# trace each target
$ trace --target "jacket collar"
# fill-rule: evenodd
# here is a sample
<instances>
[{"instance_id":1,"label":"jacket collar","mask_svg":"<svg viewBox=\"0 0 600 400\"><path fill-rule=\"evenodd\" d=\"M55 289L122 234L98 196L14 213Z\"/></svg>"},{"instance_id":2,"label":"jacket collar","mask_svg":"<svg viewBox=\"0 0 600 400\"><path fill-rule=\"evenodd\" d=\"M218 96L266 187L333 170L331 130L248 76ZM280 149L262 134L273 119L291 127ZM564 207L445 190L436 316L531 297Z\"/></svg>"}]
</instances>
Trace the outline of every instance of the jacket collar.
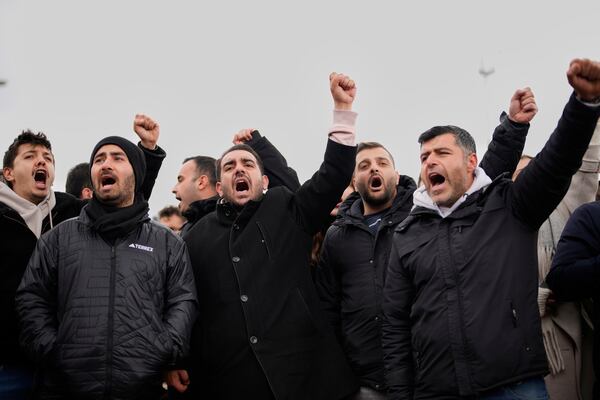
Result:
<instances>
[{"instance_id":1,"label":"jacket collar","mask_svg":"<svg viewBox=\"0 0 600 400\"><path fill-rule=\"evenodd\" d=\"M446 218L462 205L471 195L488 186L492 181L487 175L483 169L478 166L475 170L475 178L470 188L450 207L441 207L434 203L427 192L424 185L420 187L413 193L413 199L415 207L421 207L430 209L436 211L442 218Z\"/></svg>"},{"instance_id":2,"label":"jacket collar","mask_svg":"<svg viewBox=\"0 0 600 400\"><path fill-rule=\"evenodd\" d=\"M510 173L506 172L497 177L487 186L480 189L468 196L465 201L448 216L445 218L454 220L463 218L472 214L480 212L493 189L501 184L505 184L510 181ZM442 218L436 210L420 206L415 206L411 211L409 217L398 226L398 230L403 230L417 220L421 218L431 217L438 218Z\"/></svg>"},{"instance_id":3,"label":"jacket collar","mask_svg":"<svg viewBox=\"0 0 600 400\"><path fill-rule=\"evenodd\" d=\"M254 214L259 207L266 194L257 201L249 201L240 209L234 206L222 198L217 201L216 208L218 220L222 223L229 226L235 223L241 226L245 226L248 221Z\"/></svg>"},{"instance_id":4,"label":"jacket collar","mask_svg":"<svg viewBox=\"0 0 600 400\"><path fill-rule=\"evenodd\" d=\"M203 217L216 209L216 204L219 199L218 195L210 198L196 201L191 203L188 208L183 214L187 221L193 224L199 220Z\"/></svg>"},{"instance_id":5,"label":"jacket collar","mask_svg":"<svg viewBox=\"0 0 600 400\"><path fill-rule=\"evenodd\" d=\"M391 206L385 216L386 219L402 219L407 214L398 212L408 205L409 208L412 203L412 195L416 187L414 180L408 176L401 175L397 189L397 193ZM340 207L337 218L333 223L337 225L356 224L364 224L364 207L362 199L358 193L354 192L348 197Z\"/></svg>"},{"instance_id":6,"label":"jacket collar","mask_svg":"<svg viewBox=\"0 0 600 400\"><path fill-rule=\"evenodd\" d=\"M35 204L23 198L17 194L7 185L0 181L0 201L6 206L16 211L28 227L38 239L41 235L43 222L46 216L50 215L51 226L52 224L52 217L51 212L56 204L56 198L53 191L50 189L48 196L38 204Z\"/></svg>"}]
</instances>

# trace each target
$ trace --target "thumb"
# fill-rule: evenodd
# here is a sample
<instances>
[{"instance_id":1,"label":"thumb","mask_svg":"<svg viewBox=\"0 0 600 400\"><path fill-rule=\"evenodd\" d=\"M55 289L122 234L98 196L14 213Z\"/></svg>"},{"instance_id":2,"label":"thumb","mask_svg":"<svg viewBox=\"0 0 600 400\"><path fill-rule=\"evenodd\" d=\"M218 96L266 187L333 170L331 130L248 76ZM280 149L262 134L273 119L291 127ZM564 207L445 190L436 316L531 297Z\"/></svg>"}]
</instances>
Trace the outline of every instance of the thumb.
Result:
<instances>
[{"instance_id":1,"label":"thumb","mask_svg":"<svg viewBox=\"0 0 600 400\"><path fill-rule=\"evenodd\" d=\"M189 375L187 371L188 370L179 370L178 372L180 380L184 385L188 385L189 383Z\"/></svg>"}]
</instances>

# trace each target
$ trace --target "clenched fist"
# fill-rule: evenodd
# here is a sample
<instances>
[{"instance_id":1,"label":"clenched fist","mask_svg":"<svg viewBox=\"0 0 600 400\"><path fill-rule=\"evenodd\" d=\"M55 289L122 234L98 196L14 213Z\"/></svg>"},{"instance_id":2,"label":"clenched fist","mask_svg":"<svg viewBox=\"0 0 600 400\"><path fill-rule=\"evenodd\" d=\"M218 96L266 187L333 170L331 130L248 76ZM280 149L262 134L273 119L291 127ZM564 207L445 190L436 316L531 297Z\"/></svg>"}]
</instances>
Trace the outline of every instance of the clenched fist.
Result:
<instances>
[{"instance_id":1,"label":"clenched fist","mask_svg":"<svg viewBox=\"0 0 600 400\"><path fill-rule=\"evenodd\" d=\"M252 128L245 128L247 129L242 129L235 134L231 142L235 145L239 144L243 144L251 140L252 138L252 133L256 130Z\"/></svg>"},{"instance_id":2,"label":"clenched fist","mask_svg":"<svg viewBox=\"0 0 600 400\"><path fill-rule=\"evenodd\" d=\"M517 90L511 98L509 109L509 119L515 122L522 123L529 123L537 113L538 109L536 104L534 95L532 91L528 86L527 88Z\"/></svg>"},{"instance_id":3,"label":"clenched fist","mask_svg":"<svg viewBox=\"0 0 600 400\"><path fill-rule=\"evenodd\" d=\"M351 110L353 101L354 101L356 94L356 84L351 78L343 74L339 74L334 72L329 75L331 93L334 101L335 110Z\"/></svg>"},{"instance_id":4,"label":"clenched fist","mask_svg":"<svg viewBox=\"0 0 600 400\"><path fill-rule=\"evenodd\" d=\"M567 73L567 77L570 84L574 89L577 95L580 100L589 102L597 100L600 96L600 63L587 59L575 59L571 62Z\"/></svg>"},{"instance_id":5,"label":"clenched fist","mask_svg":"<svg viewBox=\"0 0 600 400\"><path fill-rule=\"evenodd\" d=\"M156 147L160 133L159 124L151 118L143 114L136 114L133 125L133 129L140 139L142 146L153 151Z\"/></svg>"}]
</instances>

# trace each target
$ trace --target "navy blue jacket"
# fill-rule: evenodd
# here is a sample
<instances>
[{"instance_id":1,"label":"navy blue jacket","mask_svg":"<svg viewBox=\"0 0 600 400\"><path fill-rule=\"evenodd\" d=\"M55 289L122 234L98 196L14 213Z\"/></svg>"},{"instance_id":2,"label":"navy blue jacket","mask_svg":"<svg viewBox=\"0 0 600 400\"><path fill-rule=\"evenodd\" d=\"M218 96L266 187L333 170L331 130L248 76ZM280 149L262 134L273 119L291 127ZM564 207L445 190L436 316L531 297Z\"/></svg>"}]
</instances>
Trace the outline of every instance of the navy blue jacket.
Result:
<instances>
[{"instance_id":1,"label":"navy blue jacket","mask_svg":"<svg viewBox=\"0 0 600 400\"><path fill-rule=\"evenodd\" d=\"M562 301L579 301L592 298L595 304L593 318L594 328L594 364L596 381L594 399L600 399L600 337L600 202L595 201L581 206L574 212L563 230L550 271L546 278L546 282L557 298Z\"/></svg>"}]
</instances>

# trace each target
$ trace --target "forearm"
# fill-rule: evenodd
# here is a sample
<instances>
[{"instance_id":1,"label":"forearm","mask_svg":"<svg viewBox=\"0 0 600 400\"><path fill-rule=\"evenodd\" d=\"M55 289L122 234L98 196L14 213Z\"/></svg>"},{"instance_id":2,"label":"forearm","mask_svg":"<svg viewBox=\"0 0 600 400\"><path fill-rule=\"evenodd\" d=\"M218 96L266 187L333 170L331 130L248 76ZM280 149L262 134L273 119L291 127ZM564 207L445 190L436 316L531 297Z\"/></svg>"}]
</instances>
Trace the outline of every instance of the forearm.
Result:
<instances>
[{"instance_id":1,"label":"forearm","mask_svg":"<svg viewBox=\"0 0 600 400\"><path fill-rule=\"evenodd\" d=\"M486 152L481 160L480 165L492 180L503 173L507 172L512 175L521 157L530 125L527 123L519 123L510 120L505 112L501 114L500 123L495 129L490 143Z\"/></svg>"},{"instance_id":2,"label":"forearm","mask_svg":"<svg viewBox=\"0 0 600 400\"><path fill-rule=\"evenodd\" d=\"M269 178L269 188L280 186L284 186L294 192L301 186L296 172L293 168L289 167L285 158L273 144L265 137L261 136L258 130L252 131L252 139L246 143L255 150L262 160L265 173Z\"/></svg>"},{"instance_id":3,"label":"forearm","mask_svg":"<svg viewBox=\"0 0 600 400\"><path fill-rule=\"evenodd\" d=\"M341 144L349 146L355 146L355 129L357 113L349 110L333 110L333 124L329 131L329 139Z\"/></svg>"},{"instance_id":4,"label":"forearm","mask_svg":"<svg viewBox=\"0 0 600 400\"><path fill-rule=\"evenodd\" d=\"M144 153L146 164L146 174L141 189L143 195L146 200L149 200L157 177L166 154L162 148L158 146L152 150L145 147L140 143L137 144Z\"/></svg>"},{"instance_id":5,"label":"forearm","mask_svg":"<svg viewBox=\"0 0 600 400\"><path fill-rule=\"evenodd\" d=\"M537 229L557 206L567 192L572 175L576 172L580 165L594 130L600 109L586 106L576 99L573 94L566 106L557 127L542 150L521 173L513 186L512 204L515 215L533 229Z\"/></svg>"}]
</instances>

